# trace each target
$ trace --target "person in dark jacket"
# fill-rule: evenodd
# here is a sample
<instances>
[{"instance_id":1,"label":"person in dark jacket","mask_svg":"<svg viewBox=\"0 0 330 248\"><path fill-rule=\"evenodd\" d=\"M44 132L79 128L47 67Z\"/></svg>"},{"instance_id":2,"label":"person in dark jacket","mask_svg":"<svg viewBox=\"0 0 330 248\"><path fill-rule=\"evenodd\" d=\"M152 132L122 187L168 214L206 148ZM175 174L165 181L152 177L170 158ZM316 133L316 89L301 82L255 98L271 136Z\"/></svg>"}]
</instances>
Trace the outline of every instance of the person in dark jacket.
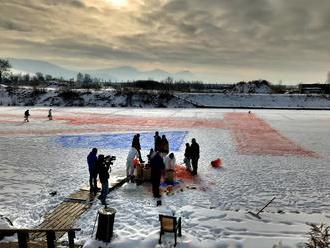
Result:
<instances>
[{"instance_id":1,"label":"person in dark jacket","mask_svg":"<svg viewBox=\"0 0 330 248\"><path fill-rule=\"evenodd\" d=\"M109 174L110 164L108 163L106 164L105 162L104 155L100 154L98 157L96 164L97 164L98 171L101 184L102 185L101 194L99 198L101 201L104 206L106 203L105 199L109 191L109 183L108 185Z\"/></svg>"},{"instance_id":2,"label":"person in dark jacket","mask_svg":"<svg viewBox=\"0 0 330 248\"><path fill-rule=\"evenodd\" d=\"M187 170L190 171L191 171L191 153L190 144L188 143L184 144L186 145L184 156L184 162Z\"/></svg>"},{"instance_id":3,"label":"person in dark jacket","mask_svg":"<svg viewBox=\"0 0 330 248\"><path fill-rule=\"evenodd\" d=\"M98 190L97 185L97 181L98 169L96 164L97 158L97 148L93 148L92 150L87 157L87 160L89 172L90 177L89 179L90 189L90 193L92 193L96 194L97 190Z\"/></svg>"},{"instance_id":4,"label":"person in dark jacket","mask_svg":"<svg viewBox=\"0 0 330 248\"><path fill-rule=\"evenodd\" d=\"M157 151L151 159L151 176L152 186L153 196L156 198L160 198L161 196L159 190L161 176L162 172L165 168L164 162L162 157L160 155Z\"/></svg>"},{"instance_id":5,"label":"person in dark jacket","mask_svg":"<svg viewBox=\"0 0 330 248\"><path fill-rule=\"evenodd\" d=\"M193 168L192 175L197 175L198 164L199 156L200 158L200 153L199 144L197 143L195 138L193 138L192 141L192 143L190 147L191 157L192 166Z\"/></svg>"},{"instance_id":6,"label":"person in dark jacket","mask_svg":"<svg viewBox=\"0 0 330 248\"><path fill-rule=\"evenodd\" d=\"M169 143L165 135L162 135L161 142L161 151L159 152L164 153L165 157L169 152Z\"/></svg>"},{"instance_id":7,"label":"person in dark jacket","mask_svg":"<svg viewBox=\"0 0 330 248\"><path fill-rule=\"evenodd\" d=\"M52 114L52 109L49 109L48 114L48 116L46 116L50 119L48 120L52 120L53 119Z\"/></svg>"},{"instance_id":8,"label":"person in dark jacket","mask_svg":"<svg viewBox=\"0 0 330 248\"><path fill-rule=\"evenodd\" d=\"M29 122L29 117L30 115L29 110L26 110L24 113L24 120L25 122Z\"/></svg>"},{"instance_id":9,"label":"person in dark jacket","mask_svg":"<svg viewBox=\"0 0 330 248\"><path fill-rule=\"evenodd\" d=\"M155 132L154 141L154 151L156 152L161 150L161 146L162 142L161 141L161 137L159 136L159 132L157 131Z\"/></svg>"},{"instance_id":10,"label":"person in dark jacket","mask_svg":"<svg viewBox=\"0 0 330 248\"><path fill-rule=\"evenodd\" d=\"M144 163L143 159L142 161L141 150L140 139L140 135L139 133L135 135L134 136L132 142L132 147L133 147L138 151L138 155L140 162L140 163Z\"/></svg>"}]
</instances>

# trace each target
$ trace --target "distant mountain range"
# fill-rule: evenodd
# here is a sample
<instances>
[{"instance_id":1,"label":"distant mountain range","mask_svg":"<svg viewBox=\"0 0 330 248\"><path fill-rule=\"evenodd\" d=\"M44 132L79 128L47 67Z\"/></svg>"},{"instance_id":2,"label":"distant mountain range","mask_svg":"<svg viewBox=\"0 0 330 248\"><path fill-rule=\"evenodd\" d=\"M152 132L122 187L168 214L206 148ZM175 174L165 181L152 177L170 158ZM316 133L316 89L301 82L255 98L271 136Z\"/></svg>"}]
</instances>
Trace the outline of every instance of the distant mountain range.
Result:
<instances>
[{"instance_id":1,"label":"distant mountain range","mask_svg":"<svg viewBox=\"0 0 330 248\"><path fill-rule=\"evenodd\" d=\"M148 79L157 80L163 80L167 78L167 77L171 77L176 80L197 80L195 75L189 71L182 71L175 73L171 73L163 70L157 69L147 71L143 71L131 66L123 66L119 67L102 69L94 70L79 70L81 71L67 69L61 66L56 65L45 61L28 59L19 59L9 58L10 63L13 69L18 72L25 73L33 74L37 72L40 72L44 74L48 74L54 77L62 77L66 79L74 78L76 79L78 72L90 74L92 78L99 78L103 80L120 81L144 80Z\"/></svg>"}]
</instances>

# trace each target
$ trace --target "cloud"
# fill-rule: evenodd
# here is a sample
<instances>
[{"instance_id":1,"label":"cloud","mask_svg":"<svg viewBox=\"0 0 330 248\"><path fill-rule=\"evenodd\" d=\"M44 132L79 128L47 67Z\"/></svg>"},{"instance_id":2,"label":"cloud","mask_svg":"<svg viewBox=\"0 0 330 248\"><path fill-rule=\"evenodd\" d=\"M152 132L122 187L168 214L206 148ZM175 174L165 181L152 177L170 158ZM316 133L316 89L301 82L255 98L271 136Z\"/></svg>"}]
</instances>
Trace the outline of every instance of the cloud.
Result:
<instances>
[{"instance_id":1,"label":"cloud","mask_svg":"<svg viewBox=\"0 0 330 248\"><path fill-rule=\"evenodd\" d=\"M203 72L222 73L233 73L233 80L264 75L271 80L293 80L298 81L311 80L318 81L329 70L330 60L330 2L322 0L230 0L128 0L128 5L121 8L112 5L108 0L2 0L2 6L0 10L0 31L6 37L0 40L0 56L18 57L23 55L32 58L54 60L78 67L86 67L86 61L92 60L94 66L121 65L149 66L155 64L165 69L176 70L190 69ZM239 70L241 75L236 76Z\"/></svg>"}]
</instances>

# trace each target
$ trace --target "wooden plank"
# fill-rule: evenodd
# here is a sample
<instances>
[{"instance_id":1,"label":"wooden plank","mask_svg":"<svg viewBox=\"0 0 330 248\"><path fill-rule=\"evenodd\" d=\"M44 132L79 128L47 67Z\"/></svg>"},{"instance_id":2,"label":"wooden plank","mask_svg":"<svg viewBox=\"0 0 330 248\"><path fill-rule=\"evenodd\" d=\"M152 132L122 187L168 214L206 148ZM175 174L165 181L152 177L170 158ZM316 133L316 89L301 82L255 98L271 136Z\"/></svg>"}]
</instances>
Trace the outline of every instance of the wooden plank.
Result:
<instances>
[{"instance_id":1,"label":"wooden plank","mask_svg":"<svg viewBox=\"0 0 330 248\"><path fill-rule=\"evenodd\" d=\"M65 219L70 212L74 211L74 209L79 207L79 204L77 203L69 203L65 202L61 204L65 206L62 208L62 212L60 212L53 216L50 216L50 218L39 226L39 228L50 228L57 229L62 227L64 227L60 225L63 220L64 219ZM44 237L45 235L46 234L42 233L35 236L33 237L36 238Z\"/></svg>"},{"instance_id":2,"label":"wooden plank","mask_svg":"<svg viewBox=\"0 0 330 248\"><path fill-rule=\"evenodd\" d=\"M89 193L89 188L82 189L69 195L67 199L68 201L63 202L56 207L53 211L45 215L44 221L36 228L41 229L65 229L72 228L75 222L85 211L91 207L91 202L95 199L98 194L94 195ZM126 176L111 176L110 179L110 183L109 192L123 185L126 179ZM46 234L44 233L37 233L30 236L31 240L37 239L41 239L45 238ZM60 238L67 232L57 232L55 237Z\"/></svg>"},{"instance_id":3,"label":"wooden plank","mask_svg":"<svg viewBox=\"0 0 330 248\"><path fill-rule=\"evenodd\" d=\"M47 247L47 242L45 241L31 241L29 242L28 243L28 248L43 248ZM18 248L19 246L17 242L13 242L9 243L0 243L0 248ZM62 244L61 243L58 243L57 246L59 247L64 247L60 245ZM80 245L75 245L75 247L83 247Z\"/></svg>"},{"instance_id":4,"label":"wooden plank","mask_svg":"<svg viewBox=\"0 0 330 248\"><path fill-rule=\"evenodd\" d=\"M60 221L60 220L62 217L72 206L69 206L74 203L68 203L64 202L66 203L61 203L60 208L61 210L54 213L54 215L49 215L47 219L42 223L39 226L39 228L47 226L54 222Z\"/></svg>"},{"instance_id":5,"label":"wooden plank","mask_svg":"<svg viewBox=\"0 0 330 248\"><path fill-rule=\"evenodd\" d=\"M53 211L48 213L44 216L44 220L48 219L49 217L50 216L51 216L61 211L64 206L65 205L59 204Z\"/></svg>"},{"instance_id":6,"label":"wooden plank","mask_svg":"<svg viewBox=\"0 0 330 248\"><path fill-rule=\"evenodd\" d=\"M44 222L40 224L38 228L47 228L51 229L51 228L55 229L62 220L63 222L63 218L65 218L68 212L75 208L79 206L79 204L75 203L69 203L65 202L60 204L61 210L60 212L55 212L55 214L54 215L50 215ZM45 233L39 233L37 234L32 236L31 239L35 239L40 238L45 236Z\"/></svg>"}]
</instances>

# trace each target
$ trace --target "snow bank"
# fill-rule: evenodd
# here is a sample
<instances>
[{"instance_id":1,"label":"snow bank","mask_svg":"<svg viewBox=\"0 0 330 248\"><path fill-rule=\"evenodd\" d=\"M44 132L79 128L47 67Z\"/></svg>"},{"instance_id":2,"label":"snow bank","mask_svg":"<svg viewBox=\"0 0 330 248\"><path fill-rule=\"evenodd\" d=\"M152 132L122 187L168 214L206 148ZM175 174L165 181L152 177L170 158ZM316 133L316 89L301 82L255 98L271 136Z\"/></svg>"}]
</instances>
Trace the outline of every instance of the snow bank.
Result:
<instances>
[{"instance_id":1,"label":"snow bank","mask_svg":"<svg viewBox=\"0 0 330 248\"><path fill-rule=\"evenodd\" d=\"M184 93L182 94L177 94L177 96L197 106L203 107L207 107L246 108L295 108L306 109L311 108L330 109L330 95L313 95L291 94L239 94L201 93L192 93L190 94Z\"/></svg>"},{"instance_id":2,"label":"snow bank","mask_svg":"<svg viewBox=\"0 0 330 248\"><path fill-rule=\"evenodd\" d=\"M52 88L48 88L39 91L34 90L30 87L22 87L8 90L8 86L0 85L0 105L7 106L79 106L102 107L124 107L153 108L157 107L168 108L214 107L237 108L290 108L307 109L311 108L322 109L330 109L330 95L313 95L291 94L269 94L270 90L268 86L262 84L258 86L242 84L237 84L231 93L224 94L220 93L176 93L172 96L170 95L165 97L158 95L142 93L138 93L131 95L117 93L115 90L107 89L99 91L74 90L74 96L64 94ZM248 92L253 92L253 94L248 94Z\"/></svg>"}]
</instances>

